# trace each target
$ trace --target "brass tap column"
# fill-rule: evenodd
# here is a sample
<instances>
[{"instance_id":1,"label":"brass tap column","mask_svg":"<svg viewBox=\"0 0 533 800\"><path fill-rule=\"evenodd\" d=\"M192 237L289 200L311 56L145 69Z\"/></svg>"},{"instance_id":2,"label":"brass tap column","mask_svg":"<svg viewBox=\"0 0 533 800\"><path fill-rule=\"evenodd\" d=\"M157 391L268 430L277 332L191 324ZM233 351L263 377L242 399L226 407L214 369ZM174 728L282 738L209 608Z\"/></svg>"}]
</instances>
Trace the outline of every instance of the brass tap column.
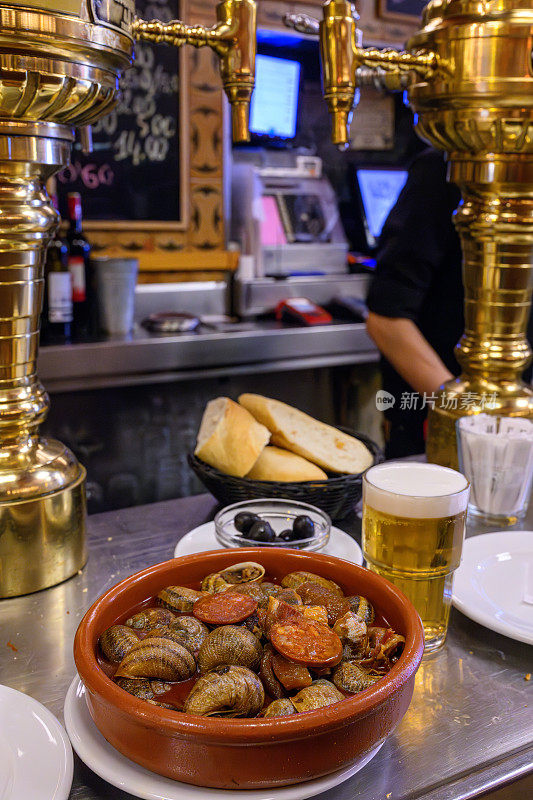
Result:
<instances>
[{"instance_id":1,"label":"brass tap column","mask_svg":"<svg viewBox=\"0 0 533 800\"><path fill-rule=\"evenodd\" d=\"M410 104L417 115L417 133L448 156L450 179L460 187L463 200L454 218L462 243L465 298L465 333L458 345L457 356L463 371L459 378L444 385L429 416L427 454L430 461L457 467L455 422L461 415L485 412L513 416L533 417L533 392L519 378L532 356L525 336L533 285L533 9L529 0L432 0L424 11L421 30L413 36L404 52L361 47L356 30L357 15L348 0L327 0L320 29L324 93L333 118L333 141L342 146L348 142L348 121L360 71L374 71L382 84L392 89L407 86ZM302 30L302 16L291 16L289 24Z\"/></svg>"},{"instance_id":2,"label":"brass tap column","mask_svg":"<svg viewBox=\"0 0 533 800\"><path fill-rule=\"evenodd\" d=\"M221 59L221 73L233 110L233 130L236 141L248 139L248 106L254 83L255 32L255 5L253 0L225 0L217 6L218 23L212 28L190 27L178 21L167 24L134 20L133 0L110 0L102 4L86 0L25 0L24 4L0 0L0 598L23 594L51 586L74 574L85 562L85 470L67 448L57 441L40 439L37 430L47 414L49 400L38 379L36 369L43 290L43 267L47 247L59 221L45 190L45 180L68 163L74 126L89 126L112 109L118 97L118 78L131 62L134 36L169 41L178 47L186 43L211 45Z\"/></svg>"}]
</instances>

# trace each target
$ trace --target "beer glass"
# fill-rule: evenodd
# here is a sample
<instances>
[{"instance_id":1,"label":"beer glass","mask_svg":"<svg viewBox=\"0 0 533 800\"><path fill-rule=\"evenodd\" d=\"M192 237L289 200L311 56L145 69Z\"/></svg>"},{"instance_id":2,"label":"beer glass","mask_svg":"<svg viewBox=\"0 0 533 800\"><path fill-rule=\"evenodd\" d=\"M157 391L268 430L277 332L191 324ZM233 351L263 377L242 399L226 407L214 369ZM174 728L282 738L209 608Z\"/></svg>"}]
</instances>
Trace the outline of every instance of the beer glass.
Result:
<instances>
[{"instance_id":1,"label":"beer glass","mask_svg":"<svg viewBox=\"0 0 533 800\"><path fill-rule=\"evenodd\" d=\"M371 467L363 477L363 550L368 568L394 583L412 602L421 617L425 632L426 651L435 651L444 644L450 613L453 573L460 563L470 485L466 478L457 471L433 464L391 462Z\"/></svg>"}]
</instances>

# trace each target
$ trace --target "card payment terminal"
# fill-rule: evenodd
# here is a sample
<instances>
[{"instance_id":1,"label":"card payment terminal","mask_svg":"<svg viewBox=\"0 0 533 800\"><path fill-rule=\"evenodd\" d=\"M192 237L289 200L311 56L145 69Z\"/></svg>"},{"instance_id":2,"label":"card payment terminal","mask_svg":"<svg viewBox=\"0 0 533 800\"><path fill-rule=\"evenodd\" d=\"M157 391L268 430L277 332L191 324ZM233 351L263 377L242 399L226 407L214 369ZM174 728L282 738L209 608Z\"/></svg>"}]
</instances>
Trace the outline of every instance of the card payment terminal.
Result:
<instances>
[{"instance_id":1,"label":"card payment terminal","mask_svg":"<svg viewBox=\"0 0 533 800\"><path fill-rule=\"evenodd\" d=\"M281 321L294 322L308 326L327 324L332 322L332 316L324 309L306 298L299 297L297 298L289 298L279 303L276 309L276 319Z\"/></svg>"}]
</instances>

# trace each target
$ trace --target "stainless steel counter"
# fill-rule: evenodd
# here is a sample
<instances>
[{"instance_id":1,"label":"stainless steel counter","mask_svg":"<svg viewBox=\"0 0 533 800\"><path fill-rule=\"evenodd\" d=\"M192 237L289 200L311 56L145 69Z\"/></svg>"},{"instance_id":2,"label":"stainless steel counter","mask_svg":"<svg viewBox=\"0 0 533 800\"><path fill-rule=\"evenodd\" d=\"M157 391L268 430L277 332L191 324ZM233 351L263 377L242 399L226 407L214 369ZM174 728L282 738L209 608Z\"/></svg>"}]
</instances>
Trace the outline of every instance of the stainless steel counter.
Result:
<instances>
[{"instance_id":1,"label":"stainless steel counter","mask_svg":"<svg viewBox=\"0 0 533 800\"><path fill-rule=\"evenodd\" d=\"M196 333L173 335L151 335L139 328L130 336L83 344L42 347L38 361L39 377L46 389L51 392L95 389L117 386L233 375L325 367L374 362L378 360L378 351L368 336L363 323L341 323L312 327L293 327L272 321L224 325L217 331L202 329Z\"/></svg>"},{"instance_id":2,"label":"stainless steel counter","mask_svg":"<svg viewBox=\"0 0 533 800\"><path fill-rule=\"evenodd\" d=\"M525 675L533 670L533 648L489 631L453 610L447 644L442 652L424 659L417 675L414 699L401 724L366 769L335 789L318 796L322 800L466 800L533 771L533 681L526 682ZM102 592L129 574L172 556L176 541L193 527L211 518L216 505L210 495L200 496L102 514L89 518L90 559L80 575L56 587L22 598L0 601L0 681L29 694L46 705L62 722L65 693L75 673L71 647L75 630L86 609ZM100 779L76 758L72 798L79 800L127 799L131 797ZM359 539L359 523L355 518L349 528ZM533 508L523 526L533 530ZM469 528L468 535L483 533L485 528Z\"/></svg>"}]
</instances>

